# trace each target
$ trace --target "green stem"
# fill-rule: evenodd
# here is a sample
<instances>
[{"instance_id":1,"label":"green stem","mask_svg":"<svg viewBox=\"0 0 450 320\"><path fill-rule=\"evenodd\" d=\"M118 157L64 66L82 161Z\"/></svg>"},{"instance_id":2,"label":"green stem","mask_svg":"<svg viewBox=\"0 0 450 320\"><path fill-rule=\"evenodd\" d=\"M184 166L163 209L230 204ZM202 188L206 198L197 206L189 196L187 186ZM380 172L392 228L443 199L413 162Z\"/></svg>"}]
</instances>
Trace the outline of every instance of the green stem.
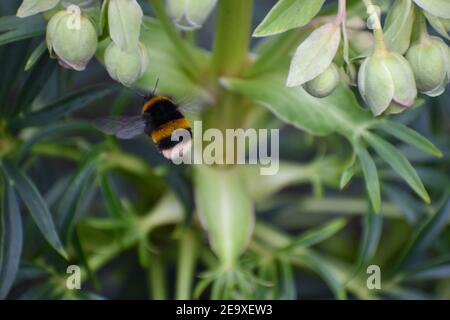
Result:
<instances>
[{"instance_id":1,"label":"green stem","mask_svg":"<svg viewBox=\"0 0 450 320\"><path fill-rule=\"evenodd\" d=\"M176 53L180 62L183 66L188 74L192 79L197 79L198 73L198 66L197 62L189 49L186 45L184 41L173 25L171 21L167 15L163 6L160 0L149 0L150 5L151 5L156 16L159 20L168 37L169 37L172 43L176 50Z\"/></svg>"},{"instance_id":2,"label":"green stem","mask_svg":"<svg viewBox=\"0 0 450 320\"><path fill-rule=\"evenodd\" d=\"M160 257L153 255L151 263L149 267L149 285L151 289L151 298L155 300L166 300L167 298L166 283L165 279L166 275L165 273L163 264Z\"/></svg>"},{"instance_id":3,"label":"green stem","mask_svg":"<svg viewBox=\"0 0 450 320\"><path fill-rule=\"evenodd\" d=\"M338 24L342 24L345 20L346 16L346 0L339 0L338 5L338 14L336 18L336 21Z\"/></svg>"},{"instance_id":4,"label":"green stem","mask_svg":"<svg viewBox=\"0 0 450 320\"><path fill-rule=\"evenodd\" d=\"M365 5L367 9L367 13L369 14L369 19L371 19L373 24L374 24L374 29L373 31L375 39L375 49L374 54L377 55L384 55L387 51L384 41L384 37L380 19L371 0L363 0Z\"/></svg>"},{"instance_id":5,"label":"green stem","mask_svg":"<svg viewBox=\"0 0 450 320\"><path fill-rule=\"evenodd\" d=\"M213 51L212 68L216 75L220 75L235 76L241 74L245 67L248 61L249 44L252 14L253 0L219 0L219 6Z\"/></svg>"},{"instance_id":6,"label":"green stem","mask_svg":"<svg viewBox=\"0 0 450 320\"><path fill-rule=\"evenodd\" d=\"M188 230L181 237L179 241L178 259L176 284L176 288L175 299L180 300L186 300L191 299L192 291L192 284L194 276L197 254L197 242L195 236L193 232Z\"/></svg>"}]
</instances>

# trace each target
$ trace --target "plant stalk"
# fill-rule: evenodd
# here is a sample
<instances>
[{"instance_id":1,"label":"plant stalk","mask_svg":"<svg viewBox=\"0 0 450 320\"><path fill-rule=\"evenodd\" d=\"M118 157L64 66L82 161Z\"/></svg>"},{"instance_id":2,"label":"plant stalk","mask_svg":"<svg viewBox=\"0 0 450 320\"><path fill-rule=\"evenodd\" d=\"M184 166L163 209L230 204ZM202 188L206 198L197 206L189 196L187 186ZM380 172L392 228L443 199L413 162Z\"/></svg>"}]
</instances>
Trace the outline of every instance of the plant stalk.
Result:
<instances>
[{"instance_id":1,"label":"plant stalk","mask_svg":"<svg viewBox=\"0 0 450 320\"><path fill-rule=\"evenodd\" d=\"M179 241L178 258L177 269L176 288L175 299L180 300L186 300L191 299L192 293L192 281L193 283L197 254L197 242L195 238L195 234L191 230L187 230L181 237Z\"/></svg>"},{"instance_id":2,"label":"plant stalk","mask_svg":"<svg viewBox=\"0 0 450 320\"><path fill-rule=\"evenodd\" d=\"M346 0L339 0L338 5L338 14L336 18L336 21L338 24L342 24L345 20L346 16Z\"/></svg>"},{"instance_id":3,"label":"plant stalk","mask_svg":"<svg viewBox=\"0 0 450 320\"><path fill-rule=\"evenodd\" d=\"M373 28L373 32L375 39L375 49L374 54L377 55L385 55L387 51L384 40L384 36L380 19L376 10L376 8L373 4L371 0L363 0L366 7L369 18L373 24L374 30Z\"/></svg>"},{"instance_id":4,"label":"plant stalk","mask_svg":"<svg viewBox=\"0 0 450 320\"><path fill-rule=\"evenodd\" d=\"M151 298L155 300L166 300L167 298L166 284L164 267L160 257L153 254L151 263L149 267L148 275L149 281L149 285L151 289Z\"/></svg>"},{"instance_id":5,"label":"plant stalk","mask_svg":"<svg viewBox=\"0 0 450 320\"><path fill-rule=\"evenodd\" d=\"M248 61L249 41L250 37L252 14L253 0L220 0L219 3L218 13L213 50L212 69L216 75L225 76L236 76L242 73L245 68Z\"/></svg>"}]
</instances>

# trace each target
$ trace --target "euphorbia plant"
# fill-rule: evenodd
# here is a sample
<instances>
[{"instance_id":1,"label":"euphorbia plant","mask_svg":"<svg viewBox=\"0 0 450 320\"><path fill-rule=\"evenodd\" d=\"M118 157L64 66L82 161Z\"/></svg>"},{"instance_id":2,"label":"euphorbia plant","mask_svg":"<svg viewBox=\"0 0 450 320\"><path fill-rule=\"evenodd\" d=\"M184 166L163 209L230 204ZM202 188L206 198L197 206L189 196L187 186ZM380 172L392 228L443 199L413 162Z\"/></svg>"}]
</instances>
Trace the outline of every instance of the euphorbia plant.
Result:
<instances>
[{"instance_id":1,"label":"euphorbia plant","mask_svg":"<svg viewBox=\"0 0 450 320\"><path fill-rule=\"evenodd\" d=\"M221 130L293 126L306 135L298 134L297 139L337 139L344 147L334 154L321 155L306 164L281 159L279 173L264 177L254 165L192 165L187 168L196 208L189 207L177 188L178 202L170 190L164 190L143 216L136 216L130 203L112 203L110 186L104 173L118 169L146 178L148 185L161 183L158 171L122 151L117 145L109 141L99 148L89 147L89 156L79 159L78 173L67 187L70 192L61 197L69 203L80 196L78 188L85 187L91 176L96 176L114 214L103 221L77 220L75 210L69 204L62 206L69 213L61 225L67 240L78 224L82 234L96 229L121 235L120 247L108 247L106 256L96 255L97 243L91 245L93 253L86 259L86 270L97 270L122 249L137 246L141 265L149 270L153 297L166 298L160 283L161 262L149 242L149 233L166 224L180 226L175 298L199 297L210 284L211 298L295 298L293 268L306 268L320 275L337 298L345 298L347 291L361 298L371 298L377 295L366 288L360 272L375 255L380 240L382 215L390 212L382 202L382 194L389 194L397 183L385 183L387 165L427 204L434 202L440 193L429 194L421 178L405 155L388 139L393 137L432 157L442 157L441 151L422 135L389 115L396 113L406 114L424 103L416 97L418 90L432 96L442 93L449 81L449 48L442 39L427 35L426 18L439 34L448 39L449 3L440 0L362 1L332 1L326 4L324 0L279 0L256 28L252 31L253 0L148 0L151 15L143 15L143 2L132 0L78 1L24 0L16 15L29 19L42 12L47 22L46 42L51 57L57 59L62 67L80 71L87 67L94 53L112 78L124 86L150 89L159 78L158 92L177 98L190 95L209 96L211 105L195 117L203 122L203 129L213 128ZM312 246L333 236L346 226L347 218L331 220L294 238L278 230L257 215L284 188L307 183L313 186L315 200L326 204L323 187L343 189L355 175L364 177L365 190L358 190L358 196L363 198L364 230L353 268L342 261L335 263ZM430 230L443 230L448 219L448 198L430 210L432 216L420 225L401 259L392 266L392 276L386 280L387 293L398 293L400 284L413 269L406 267L417 243ZM61 107L24 111L5 116L6 125L0 127L1 139L28 126L40 126L39 117L66 114L64 100ZM2 168L6 181L18 181L23 187L5 184L4 195L10 209L16 211L14 194L27 192L30 181L16 168L20 165L14 148L7 148ZM211 52L196 45L195 34L215 8L217 13ZM61 253L66 254L56 231L46 240ZM51 221L45 202L40 201L44 215L34 214L33 219ZM196 212L194 222L187 227L182 213ZM44 53L43 46L37 46L28 68ZM195 265L202 262L201 280L197 281ZM434 56L433 61L421 59L422 51ZM81 27L72 29L66 24L79 21ZM388 12L385 26L381 25L381 14ZM347 211L331 205L326 210ZM22 38L35 36L24 31ZM204 228L209 241L202 238ZM227 158L227 150L223 150L222 158ZM252 37L261 39L253 45ZM44 233L49 230L38 223ZM52 231L58 227L47 224Z\"/></svg>"}]
</instances>

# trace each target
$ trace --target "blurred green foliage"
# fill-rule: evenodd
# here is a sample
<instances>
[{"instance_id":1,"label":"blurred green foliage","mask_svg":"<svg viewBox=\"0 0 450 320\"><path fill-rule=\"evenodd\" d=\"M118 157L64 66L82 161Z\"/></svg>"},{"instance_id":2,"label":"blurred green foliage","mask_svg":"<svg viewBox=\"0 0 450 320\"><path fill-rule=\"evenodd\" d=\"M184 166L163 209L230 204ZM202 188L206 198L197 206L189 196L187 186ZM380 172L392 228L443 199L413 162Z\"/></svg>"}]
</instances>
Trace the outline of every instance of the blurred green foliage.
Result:
<instances>
[{"instance_id":1,"label":"blurred green foliage","mask_svg":"<svg viewBox=\"0 0 450 320\"><path fill-rule=\"evenodd\" d=\"M171 298L254 299L351 298L450 299L450 161L449 92L437 98L421 97L413 108L398 116L375 118L362 107L353 88L341 85L328 97L319 100L309 95L301 88L286 88L287 61L300 40L311 31L307 25L251 44L251 0L220 0L212 51L197 46L191 32L178 33L171 25L159 0L142 2L145 14L140 40L148 49L149 68L137 84L150 89L159 77L160 93L177 97L204 90L211 91L218 97L217 104L199 116L207 127L242 127L281 128L280 172L273 176L261 176L257 166L234 166L220 169L194 166L176 166L164 159L146 138L122 142L94 130L89 121L98 115L137 114L141 101L129 90L108 79L101 64L93 62L84 73L63 69L44 50L45 21L40 15L21 19L14 16L19 0L0 4L0 59L2 63L0 81L0 161L1 199L0 232L0 298L35 299ZM73 264L82 267L82 290L67 290L67 266ZM380 290L371 290L366 286L368 265L379 265L382 271ZM348 14L358 16L364 11L358 1L348 1ZM250 44L257 59L241 70L235 66L246 60ZM105 38L99 45L96 55L100 63L109 40ZM333 1L321 10L324 17L337 9ZM246 11L231 21L226 14L227 10ZM259 20L267 8L254 4ZM188 62L179 47L183 47L194 60ZM209 20L204 29L212 28Z\"/></svg>"}]
</instances>

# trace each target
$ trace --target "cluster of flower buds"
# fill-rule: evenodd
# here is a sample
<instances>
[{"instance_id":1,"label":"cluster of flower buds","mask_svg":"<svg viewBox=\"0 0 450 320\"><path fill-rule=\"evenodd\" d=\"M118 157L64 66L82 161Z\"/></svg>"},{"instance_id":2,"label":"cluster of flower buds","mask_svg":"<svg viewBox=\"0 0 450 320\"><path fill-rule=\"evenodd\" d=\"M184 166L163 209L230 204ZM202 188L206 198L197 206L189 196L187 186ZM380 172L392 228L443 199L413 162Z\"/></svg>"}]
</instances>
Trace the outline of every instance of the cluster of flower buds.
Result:
<instances>
[{"instance_id":1,"label":"cluster of flower buds","mask_svg":"<svg viewBox=\"0 0 450 320\"><path fill-rule=\"evenodd\" d=\"M425 15L431 16L417 7L410 1L404 1L395 4L391 14L387 19L387 24L392 23L385 30L388 41L384 41L383 34L380 26L374 25L374 31L376 42L373 54L365 59L360 67L358 75L358 86L362 97L375 115L400 113L413 105L417 95L417 91L433 97L443 93L450 79L450 50L443 40L437 37L432 37L428 35ZM399 26L394 23L393 15L403 15L404 19L403 30L398 30ZM374 11L368 10L369 18L379 23L379 18ZM410 46L411 38L417 38ZM406 6L399 9L403 2ZM406 53L406 58L402 55Z\"/></svg>"},{"instance_id":2,"label":"cluster of flower buds","mask_svg":"<svg viewBox=\"0 0 450 320\"><path fill-rule=\"evenodd\" d=\"M17 15L22 18L44 12L44 17L49 20L46 35L46 41L51 57L56 58L63 67L79 71L83 71L97 51L99 35L104 42L109 41L104 54L104 62L106 69L111 77L128 87L141 78L147 69L149 57L146 47L140 41L140 34L143 17L143 11L136 0L103 0L101 7L99 0L24 0L18 10ZM217 3L217 0L166 0L167 13L177 27L184 30L193 30L201 27ZM107 20L108 39L106 40L102 33L105 29L104 25Z\"/></svg>"},{"instance_id":3,"label":"cluster of flower buds","mask_svg":"<svg viewBox=\"0 0 450 320\"><path fill-rule=\"evenodd\" d=\"M24 0L17 13L18 17L26 17L43 12L48 21L46 36L46 41L51 57L56 58L63 67L79 71L84 70L89 62L96 53L99 35L102 31L101 20L108 21L109 38L110 43L105 52L105 67L112 78L127 86L138 80L146 71L148 64L148 56L146 47L139 40L143 15L142 10L136 0L104 0L101 10L99 1L91 0ZM95 18L100 15L100 19Z\"/></svg>"},{"instance_id":4,"label":"cluster of flower buds","mask_svg":"<svg viewBox=\"0 0 450 320\"><path fill-rule=\"evenodd\" d=\"M418 92L431 96L436 96L442 94L450 80L450 49L442 39L428 34L426 21L430 22L431 26L444 37L448 39L449 27L442 15L450 16L450 12L444 13L437 17L418 6L411 0L395 1L389 11L383 28L380 21L380 10L369 1L365 1L369 18L366 25L363 19L357 17L345 21L345 0L340 0L339 5L339 12L337 16L312 32L298 47L292 59L287 82L288 87L301 87L312 96L322 98L330 95L342 80L351 85L357 85L362 98L375 116L399 113L412 106L415 102ZM361 61L357 73L355 61ZM345 37L341 42L341 31ZM366 26L374 32L367 31Z\"/></svg>"},{"instance_id":5,"label":"cluster of flower buds","mask_svg":"<svg viewBox=\"0 0 450 320\"><path fill-rule=\"evenodd\" d=\"M393 37L397 42L389 38L388 41L384 41L383 34L380 27L374 26L374 32L376 40L373 54L365 59L360 67L358 75L358 87L362 97L371 110L376 115L400 113L413 105L417 96L417 91L430 96L436 96L443 93L450 78L450 49L440 38L428 36L426 22L421 9L415 8L412 2L404 2L411 5L407 19L411 19L410 27L410 33L405 33L404 30L398 30L397 36ZM420 38L410 46L410 40L413 36ZM416 25L416 35L412 34L414 17ZM390 36L392 28L385 28L386 36ZM378 21L379 17L371 17ZM375 13L369 11L369 16ZM406 58L402 55L406 52ZM387 42L389 47L384 46ZM407 29L406 25L402 27Z\"/></svg>"}]
</instances>

